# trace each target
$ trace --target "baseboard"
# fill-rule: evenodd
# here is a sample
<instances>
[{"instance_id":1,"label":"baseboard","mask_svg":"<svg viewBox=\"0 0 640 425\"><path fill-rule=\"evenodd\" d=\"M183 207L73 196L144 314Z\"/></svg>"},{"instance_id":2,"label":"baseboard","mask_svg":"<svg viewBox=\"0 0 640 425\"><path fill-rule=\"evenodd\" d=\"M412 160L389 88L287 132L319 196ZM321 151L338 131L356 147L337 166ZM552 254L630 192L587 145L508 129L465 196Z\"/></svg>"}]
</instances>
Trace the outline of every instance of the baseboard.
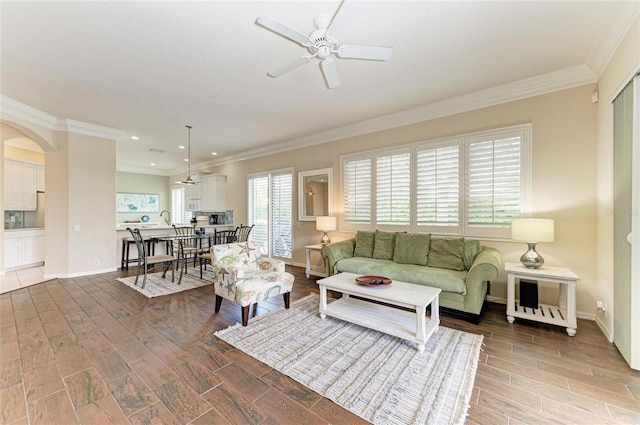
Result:
<instances>
[{"instance_id":1,"label":"baseboard","mask_svg":"<svg viewBox=\"0 0 640 425\"><path fill-rule=\"evenodd\" d=\"M599 316L596 316L595 321L597 325L601 330L610 343L613 343L614 339L614 336L613 331L610 330L602 320Z\"/></svg>"},{"instance_id":2,"label":"baseboard","mask_svg":"<svg viewBox=\"0 0 640 425\"><path fill-rule=\"evenodd\" d=\"M65 278L71 278L92 275L106 273L117 271L118 269L119 268L115 267L110 268L97 270L92 270L81 272L66 274L45 274L42 276L46 279Z\"/></svg>"}]
</instances>

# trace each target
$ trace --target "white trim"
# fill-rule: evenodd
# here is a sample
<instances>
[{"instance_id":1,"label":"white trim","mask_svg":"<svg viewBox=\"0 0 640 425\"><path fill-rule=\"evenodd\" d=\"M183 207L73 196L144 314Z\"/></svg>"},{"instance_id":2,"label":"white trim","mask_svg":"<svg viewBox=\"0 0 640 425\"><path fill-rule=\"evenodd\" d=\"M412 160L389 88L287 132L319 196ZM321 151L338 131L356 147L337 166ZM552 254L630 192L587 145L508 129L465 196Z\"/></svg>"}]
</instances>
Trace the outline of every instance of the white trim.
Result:
<instances>
[{"instance_id":1,"label":"white trim","mask_svg":"<svg viewBox=\"0 0 640 425\"><path fill-rule=\"evenodd\" d=\"M58 122L58 118L35 108L8 97L4 95L0 95L0 106L2 111L2 115L7 114L11 115L20 119L22 119L51 130L55 129Z\"/></svg>"},{"instance_id":2,"label":"white trim","mask_svg":"<svg viewBox=\"0 0 640 425\"><path fill-rule=\"evenodd\" d=\"M107 139L116 139L126 133L124 131L85 122L68 119L60 119L55 129L59 131L65 131L72 133L104 138Z\"/></svg>"},{"instance_id":3,"label":"white trim","mask_svg":"<svg viewBox=\"0 0 640 425\"><path fill-rule=\"evenodd\" d=\"M599 79L630 29L640 12L640 2L636 1L631 1L626 3L628 10L623 14L617 24L610 27L615 29L606 33L597 40L592 46L592 48L586 60L586 63ZM630 78L625 80L627 82Z\"/></svg>"},{"instance_id":4,"label":"white trim","mask_svg":"<svg viewBox=\"0 0 640 425\"><path fill-rule=\"evenodd\" d=\"M7 114L54 131L66 131L72 133L80 134L110 139L115 139L122 136L125 132L121 130L84 122L70 119L59 118L13 99L0 94L0 107L3 115Z\"/></svg>"},{"instance_id":5,"label":"white trim","mask_svg":"<svg viewBox=\"0 0 640 425\"><path fill-rule=\"evenodd\" d=\"M340 127L334 127L328 130L298 138L286 140L279 143L229 156L219 160L213 160L197 165L203 167L211 167L288 151L330 142L422 122L528 98L597 82L596 75L585 65L578 65L527 79L502 85L457 97L407 110ZM171 170L172 174L180 174L175 170Z\"/></svg>"},{"instance_id":6,"label":"white trim","mask_svg":"<svg viewBox=\"0 0 640 425\"><path fill-rule=\"evenodd\" d=\"M630 321L633 325L630 331L630 365L633 369L640 370L640 264L636 261L631 261L631 278L630 282L631 288L630 312L631 316ZM633 118L632 143L632 182L640 182L640 121L639 117L640 109L640 75L633 78ZM631 258L640 259L640 185L636 184L632 184L631 193L632 200L631 204L632 208L631 215Z\"/></svg>"},{"instance_id":7,"label":"white trim","mask_svg":"<svg viewBox=\"0 0 640 425\"><path fill-rule=\"evenodd\" d=\"M65 274L43 274L43 278L48 280L55 279L61 279L78 277L85 276L114 272L119 269L116 267L109 268L96 270L92 270L81 272Z\"/></svg>"}]
</instances>

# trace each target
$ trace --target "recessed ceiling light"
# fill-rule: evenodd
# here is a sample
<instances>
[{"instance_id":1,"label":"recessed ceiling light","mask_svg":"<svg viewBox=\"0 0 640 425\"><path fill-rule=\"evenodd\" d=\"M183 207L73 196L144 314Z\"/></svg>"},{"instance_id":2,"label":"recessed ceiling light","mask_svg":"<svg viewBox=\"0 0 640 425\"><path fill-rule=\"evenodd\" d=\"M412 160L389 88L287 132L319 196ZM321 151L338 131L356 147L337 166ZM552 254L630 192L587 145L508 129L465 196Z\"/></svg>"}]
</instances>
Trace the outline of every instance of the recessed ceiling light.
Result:
<instances>
[{"instance_id":1,"label":"recessed ceiling light","mask_svg":"<svg viewBox=\"0 0 640 425\"><path fill-rule=\"evenodd\" d=\"M212 155L216 156L217 154L217 152L211 152L211 156Z\"/></svg>"},{"instance_id":2,"label":"recessed ceiling light","mask_svg":"<svg viewBox=\"0 0 640 425\"><path fill-rule=\"evenodd\" d=\"M150 166L154 166L157 164L153 163L150 163Z\"/></svg>"},{"instance_id":3,"label":"recessed ceiling light","mask_svg":"<svg viewBox=\"0 0 640 425\"><path fill-rule=\"evenodd\" d=\"M141 139L137 136L131 136L131 139L134 140L138 140Z\"/></svg>"},{"instance_id":4,"label":"recessed ceiling light","mask_svg":"<svg viewBox=\"0 0 640 425\"><path fill-rule=\"evenodd\" d=\"M189 162L189 159L187 158L184 159L185 162Z\"/></svg>"},{"instance_id":5,"label":"recessed ceiling light","mask_svg":"<svg viewBox=\"0 0 640 425\"><path fill-rule=\"evenodd\" d=\"M177 146L180 148L178 149L185 149L185 146L181 145Z\"/></svg>"}]
</instances>

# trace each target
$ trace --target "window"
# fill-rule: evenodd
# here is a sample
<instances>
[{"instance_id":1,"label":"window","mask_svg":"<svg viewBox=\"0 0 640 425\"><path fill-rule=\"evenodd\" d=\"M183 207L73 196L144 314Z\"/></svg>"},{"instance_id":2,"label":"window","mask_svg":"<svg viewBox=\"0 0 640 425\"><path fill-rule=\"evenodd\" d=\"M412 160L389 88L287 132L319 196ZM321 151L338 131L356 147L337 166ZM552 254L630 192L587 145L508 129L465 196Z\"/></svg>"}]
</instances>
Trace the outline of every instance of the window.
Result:
<instances>
[{"instance_id":1,"label":"window","mask_svg":"<svg viewBox=\"0 0 640 425\"><path fill-rule=\"evenodd\" d=\"M345 156L341 157L342 171L344 213L341 230L371 230L376 229L462 235L478 237L509 237L511 219L530 211L530 165L531 125L527 124L396 148Z\"/></svg>"},{"instance_id":2,"label":"window","mask_svg":"<svg viewBox=\"0 0 640 425\"><path fill-rule=\"evenodd\" d=\"M293 217L292 213L293 191L293 173L291 169L276 171L250 175L248 181L248 223L255 225L250 237L251 240L255 240L260 246L263 255L287 258L291 258L292 252L292 229Z\"/></svg>"},{"instance_id":3,"label":"window","mask_svg":"<svg viewBox=\"0 0 640 425\"><path fill-rule=\"evenodd\" d=\"M192 217L193 213L185 210L185 192L184 187L180 186L173 186L171 189L171 200L172 198L171 216L174 223L189 223Z\"/></svg>"}]
</instances>

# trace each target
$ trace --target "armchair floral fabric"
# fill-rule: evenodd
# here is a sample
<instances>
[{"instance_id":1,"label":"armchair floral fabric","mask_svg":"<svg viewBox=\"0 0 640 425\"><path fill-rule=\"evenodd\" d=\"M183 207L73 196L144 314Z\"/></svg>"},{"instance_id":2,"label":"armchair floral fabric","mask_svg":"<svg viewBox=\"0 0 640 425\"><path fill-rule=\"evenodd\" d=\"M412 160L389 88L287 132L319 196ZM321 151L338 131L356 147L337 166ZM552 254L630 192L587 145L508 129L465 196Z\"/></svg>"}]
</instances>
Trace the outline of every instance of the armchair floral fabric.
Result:
<instances>
[{"instance_id":1,"label":"armchair floral fabric","mask_svg":"<svg viewBox=\"0 0 640 425\"><path fill-rule=\"evenodd\" d=\"M275 296L291 292L294 281L294 275L285 271L285 262L275 259L261 258L259 246L255 241L244 242L215 245L211 248L211 260L213 268L215 294L245 307Z\"/></svg>"}]
</instances>

